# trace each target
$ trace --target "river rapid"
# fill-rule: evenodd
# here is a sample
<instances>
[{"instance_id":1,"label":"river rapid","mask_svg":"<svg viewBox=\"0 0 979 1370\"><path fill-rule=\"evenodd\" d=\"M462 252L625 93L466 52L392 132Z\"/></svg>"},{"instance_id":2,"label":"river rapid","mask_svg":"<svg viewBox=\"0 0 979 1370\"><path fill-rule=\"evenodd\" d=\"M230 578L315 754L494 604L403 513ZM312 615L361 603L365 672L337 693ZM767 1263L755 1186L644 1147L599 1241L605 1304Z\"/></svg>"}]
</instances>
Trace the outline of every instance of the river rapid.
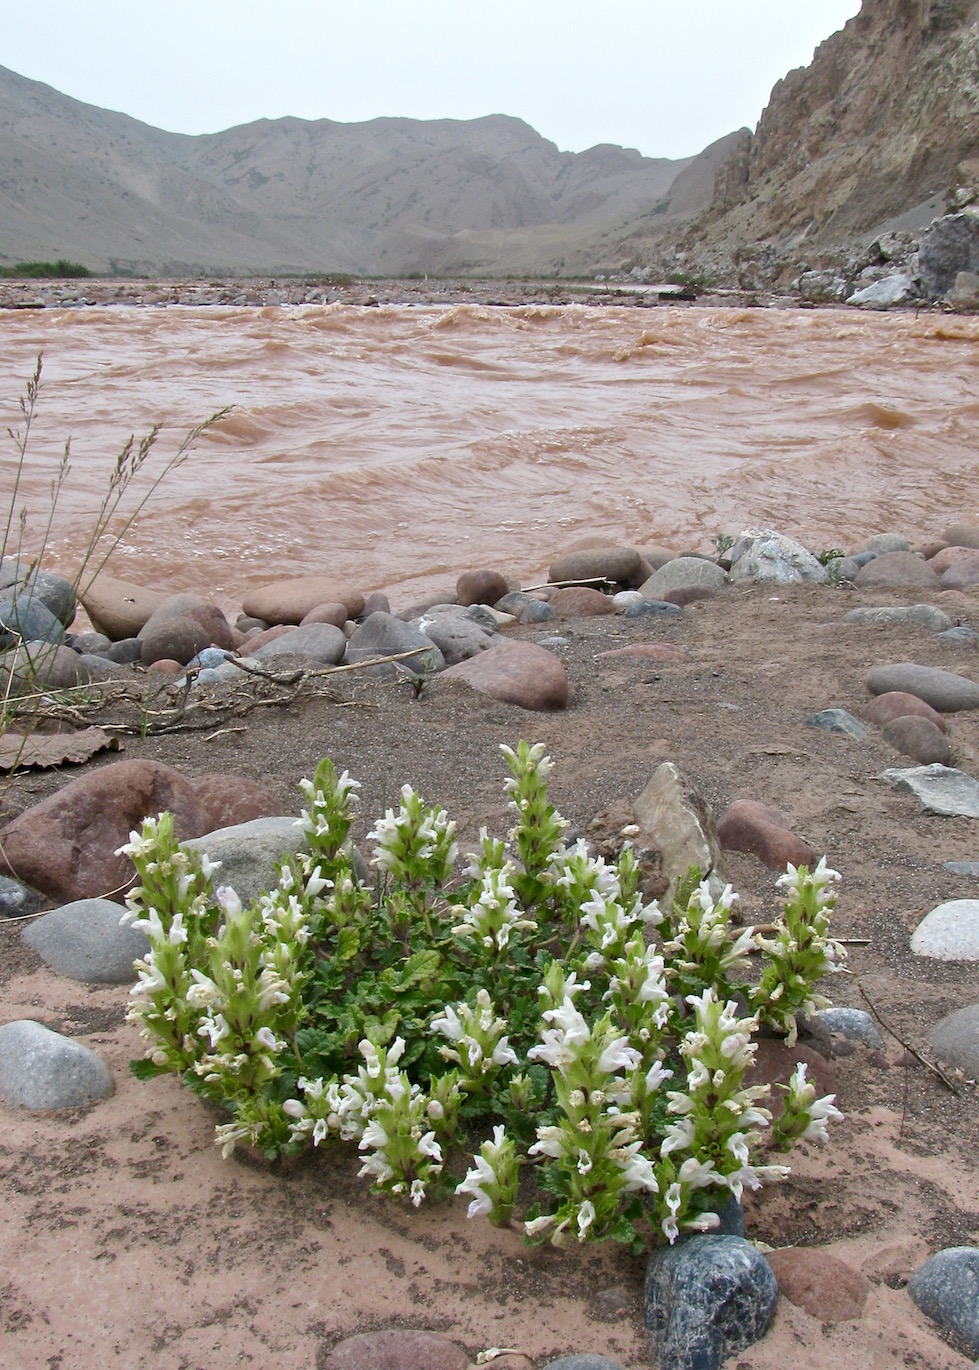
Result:
<instances>
[{"instance_id":1,"label":"river rapid","mask_svg":"<svg viewBox=\"0 0 979 1370\"><path fill-rule=\"evenodd\" d=\"M292 308L99 308L6 313L0 316L0 510L6 511L17 471L16 447L4 430L24 425L17 402L40 351L43 383L16 506L28 510L23 549L34 554L44 537L53 475L70 434L72 466L55 511L46 564L71 573L82 554L117 454L128 435L162 427L144 477L161 468L188 429L227 405L232 414L201 437L189 459L168 475L110 559L109 572L154 588L191 589L233 608L246 588L288 575L323 572L364 589L387 588L396 607L453 582L460 570L485 564L534 582L557 552L588 536L624 544L710 550L713 537L752 525L779 528L814 548L847 547L881 530L934 539L952 518L979 518L979 318L798 310L604 307L356 306L335 304Z\"/></svg>"}]
</instances>

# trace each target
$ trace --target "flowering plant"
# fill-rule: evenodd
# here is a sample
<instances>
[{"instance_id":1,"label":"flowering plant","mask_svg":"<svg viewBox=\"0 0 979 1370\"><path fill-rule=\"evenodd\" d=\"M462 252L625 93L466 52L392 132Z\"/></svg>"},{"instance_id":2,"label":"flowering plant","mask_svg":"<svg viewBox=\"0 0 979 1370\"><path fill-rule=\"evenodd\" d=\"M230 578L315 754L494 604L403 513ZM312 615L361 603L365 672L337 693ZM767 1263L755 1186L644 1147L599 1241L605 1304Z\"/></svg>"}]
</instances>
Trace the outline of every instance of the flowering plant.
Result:
<instances>
[{"instance_id":1,"label":"flowering plant","mask_svg":"<svg viewBox=\"0 0 979 1370\"><path fill-rule=\"evenodd\" d=\"M714 1226L725 1199L788 1173L764 1155L805 1140L825 1141L828 1121L839 1116L831 1096L819 1099L801 1064L786 1088L783 1115L772 1128L768 1086L745 1084L762 1021L794 1041L796 1012L812 1010L816 978L839 967L842 950L827 937L835 871L788 868L784 919L769 940L730 927L734 895L691 872L667 911L644 901L631 846L612 864L562 840L566 823L548 799L546 781L552 765L541 744L502 748L511 772L506 784L516 821L505 842L481 831L479 848L459 875L455 825L440 806L429 807L409 785L368 834L377 889L361 880L351 838L357 784L326 759L302 786L304 849L280 864L275 887L246 908L231 887L216 884L217 864L180 849L168 814L146 822L124 848L138 870L125 915L150 938L128 1013L149 1045L134 1069L144 1079L169 1070L230 1112L216 1137L226 1155L244 1141L274 1156L335 1144L355 1144L372 1188L420 1204L429 1196L467 1195L470 1213L506 1225L524 1197L523 1228L530 1241L615 1238L631 1244ZM745 976L751 952L761 953L761 974L753 983ZM473 1156L468 1170L457 1160L468 1142ZM521 1167L537 1184L518 1186Z\"/></svg>"}]
</instances>

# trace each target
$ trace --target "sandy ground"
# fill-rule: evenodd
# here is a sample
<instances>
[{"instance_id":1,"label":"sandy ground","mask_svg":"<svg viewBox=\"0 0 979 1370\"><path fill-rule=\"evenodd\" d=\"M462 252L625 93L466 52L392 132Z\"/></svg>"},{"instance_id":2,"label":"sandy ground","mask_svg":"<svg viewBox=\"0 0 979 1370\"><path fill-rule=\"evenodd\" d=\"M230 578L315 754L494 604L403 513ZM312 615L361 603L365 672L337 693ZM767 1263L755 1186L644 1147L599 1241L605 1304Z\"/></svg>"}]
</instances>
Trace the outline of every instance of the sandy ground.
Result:
<instances>
[{"instance_id":1,"label":"sandy ground","mask_svg":"<svg viewBox=\"0 0 979 1370\"><path fill-rule=\"evenodd\" d=\"M159 1367L163 1370L217 1370L240 1365L315 1366L342 1337L370 1328L408 1326L442 1330L475 1355L491 1346L520 1348L538 1367L560 1352L601 1351L631 1370L653 1364L641 1323L642 1263L615 1249L527 1249L518 1236L465 1220L463 1202L415 1213L372 1197L356 1176L356 1157L314 1154L277 1169L243 1158L224 1162L211 1140L214 1118L173 1079L139 1085L126 1071L139 1039L123 1019L127 991L79 985L45 970L8 925L0 931L0 1021L31 1016L94 1047L116 1077L115 1097L89 1110L47 1116L1 1108L0 1159L6 1220L0 1228L0 1363L15 1368ZM551 796L573 824L582 826L609 804L636 796L660 759L673 759L717 814L735 798L762 799L826 855L844 877L834 928L840 937L870 939L850 948L850 974L825 987L836 1003L866 1008L865 993L897 1036L928 1055L926 1032L944 1015L979 998L979 966L920 961L909 954L909 932L935 903L974 895L976 882L943 869L944 860L979 858L979 832L971 821L930 816L877 779L885 767L904 764L874 730L862 743L805 726L814 710L836 705L860 712L871 667L906 658L979 676L976 649L941 645L923 628L842 625L843 613L857 604L899 602L898 594L826 589L779 591L732 588L670 623L598 619L562 625L573 703L561 714L533 715L437 679L422 691L348 678L331 695L253 711L240 720L217 712L208 731L126 741L124 756L162 759L192 774L234 770L272 785L287 812L297 811L296 781L326 752L364 782L360 832L406 779L448 807L468 839L484 824L507 826L498 743L543 739L556 761ZM796 1244L823 1247L870 1277L874 1290L859 1321L823 1323L783 1299L770 1336L730 1362L743 1370L801 1367L964 1367L972 1363L918 1312L902 1286L920 1262L942 1246L979 1243L979 1175L976 1088L964 1082L951 1092L886 1032L884 1050L833 1059L839 1103L847 1115L825 1150L796 1151L790 1181L747 1202L748 1236L774 1247ZM776 913L775 874L748 855L725 861L749 922ZM650 639L683 645L689 656L679 663L595 659L602 650ZM979 774L979 716L959 715L949 726L958 765ZM17 780L6 794L7 809L23 809L67 778L47 771ZM979 624L979 598L942 597L947 612ZM544 627L517 630L532 640L549 634Z\"/></svg>"}]
</instances>

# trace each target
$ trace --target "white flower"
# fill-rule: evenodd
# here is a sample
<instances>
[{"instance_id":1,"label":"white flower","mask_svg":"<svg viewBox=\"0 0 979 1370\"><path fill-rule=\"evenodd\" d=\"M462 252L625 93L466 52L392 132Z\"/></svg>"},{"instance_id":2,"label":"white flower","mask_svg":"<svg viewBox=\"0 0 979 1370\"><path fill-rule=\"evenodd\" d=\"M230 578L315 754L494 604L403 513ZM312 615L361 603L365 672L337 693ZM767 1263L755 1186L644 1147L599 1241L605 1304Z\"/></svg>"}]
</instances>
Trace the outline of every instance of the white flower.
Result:
<instances>
[{"instance_id":1,"label":"white flower","mask_svg":"<svg viewBox=\"0 0 979 1370\"><path fill-rule=\"evenodd\" d=\"M422 1202L425 1196L425 1191L424 1182L420 1179L415 1178L411 1183L410 1188L410 1197L412 1205L417 1208Z\"/></svg>"},{"instance_id":2,"label":"white flower","mask_svg":"<svg viewBox=\"0 0 979 1370\"><path fill-rule=\"evenodd\" d=\"M617 1070L632 1071L636 1069L641 1062L641 1053L628 1045L626 1037L615 1037L607 1044L601 1053L598 1060L598 1069L607 1074L614 1074Z\"/></svg>"},{"instance_id":3,"label":"white flower","mask_svg":"<svg viewBox=\"0 0 979 1370\"><path fill-rule=\"evenodd\" d=\"M581 1205L577 1216L578 1236L579 1243L585 1240L588 1228L593 1225L596 1217L595 1209L593 1203L589 1200L585 1200Z\"/></svg>"}]
</instances>

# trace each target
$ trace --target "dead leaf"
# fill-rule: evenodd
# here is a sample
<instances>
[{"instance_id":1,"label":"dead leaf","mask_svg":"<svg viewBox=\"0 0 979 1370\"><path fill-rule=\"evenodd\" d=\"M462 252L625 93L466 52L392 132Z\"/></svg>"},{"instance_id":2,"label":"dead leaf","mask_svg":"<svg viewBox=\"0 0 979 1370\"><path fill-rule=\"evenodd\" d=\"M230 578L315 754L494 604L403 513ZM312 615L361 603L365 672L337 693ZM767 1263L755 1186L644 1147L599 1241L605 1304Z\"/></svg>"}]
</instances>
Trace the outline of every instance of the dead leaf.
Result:
<instances>
[{"instance_id":1,"label":"dead leaf","mask_svg":"<svg viewBox=\"0 0 979 1370\"><path fill-rule=\"evenodd\" d=\"M97 727L92 727L71 733L45 734L38 733L26 735L8 731L0 735L0 769L9 771L34 767L44 768L69 763L81 764L102 749L119 750L119 740Z\"/></svg>"}]
</instances>

